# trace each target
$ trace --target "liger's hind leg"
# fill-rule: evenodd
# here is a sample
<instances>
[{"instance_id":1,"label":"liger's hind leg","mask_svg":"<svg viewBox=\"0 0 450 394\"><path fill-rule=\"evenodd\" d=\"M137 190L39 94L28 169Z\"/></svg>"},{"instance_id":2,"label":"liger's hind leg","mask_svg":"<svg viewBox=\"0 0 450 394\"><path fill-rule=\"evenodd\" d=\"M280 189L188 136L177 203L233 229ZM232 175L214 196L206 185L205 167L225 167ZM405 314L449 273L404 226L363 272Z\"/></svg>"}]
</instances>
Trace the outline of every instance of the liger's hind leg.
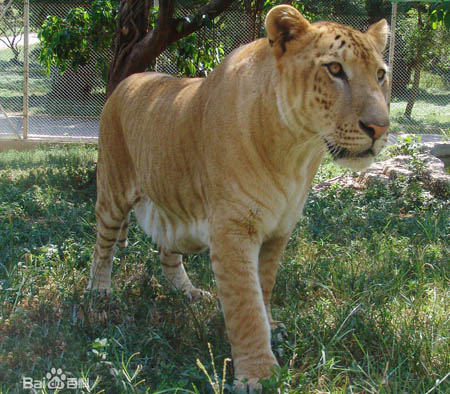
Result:
<instances>
[{"instance_id":1,"label":"liger's hind leg","mask_svg":"<svg viewBox=\"0 0 450 394\"><path fill-rule=\"evenodd\" d=\"M117 241L120 247L126 243L126 235L128 228L128 223L129 213L123 208L116 206L110 201L106 202L100 195L96 203L97 234L90 274L88 289L105 291L107 293L111 293L111 276L114 247Z\"/></svg>"},{"instance_id":2,"label":"liger's hind leg","mask_svg":"<svg viewBox=\"0 0 450 394\"><path fill-rule=\"evenodd\" d=\"M137 197L135 192L136 176L132 160L126 147L124 132L116 118L116 100L106 102L101 118L98 147L97 180L97 199L95 209L97 224L97 235L90 275L88 289L104 291L108 294L111 290L111 276L114 248L117 242L119 246L125 246L128 227L129 213Z\"/></svg>"},{"instance_id":3,"label":"liger's hind leg","mask_svg":"<svg viewBox=\"0 0 450 394\"><path fill-rule=\"evenodd\" d=\"M128 244L128 231L130 219L130 214L129 212L125 219L123 222L121 226L119 237L117 243L120 249L125 248Z\"/></svg>"},{"instance_id":4,"label":"liger's hind leg","mask_svg":"<svg viewBox=\"0 0 450 394\"><path fill-rule=\"evenodd\" d=\"M208 295L208 293L194 287L191 282L184 268L182 261L182 255L169 252L163 249L160 249L160 261L164 274L171 285L176 289L183 292L190 300L196 300L204 295Z\"/></svg>"}]
</instances>

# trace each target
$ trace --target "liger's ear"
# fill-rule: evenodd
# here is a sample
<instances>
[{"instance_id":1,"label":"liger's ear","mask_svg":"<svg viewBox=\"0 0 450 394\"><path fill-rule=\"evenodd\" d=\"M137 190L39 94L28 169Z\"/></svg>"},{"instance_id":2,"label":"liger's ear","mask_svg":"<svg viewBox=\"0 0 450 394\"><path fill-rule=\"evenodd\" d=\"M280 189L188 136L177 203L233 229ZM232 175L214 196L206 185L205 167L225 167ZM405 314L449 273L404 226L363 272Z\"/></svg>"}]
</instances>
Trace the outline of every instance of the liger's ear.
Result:
<instances>
[{"instance_id":1,"label":"liger's ear","mask_svg":"<svg viewBox=\"0 0 450 394\"><path fill-rule=\"evenodd\" d=\"M387 20L383 19L371 25L365 33L368 34L376 48L381 54L386 47L388 37L390 32Z\"/></svg>"},{"instance_id":2,"label":"liger's ear","mask_svg":"<svg viewBox=\"0 0 450 394\"><path fill-rule=\"evenodd\" d=\"M270 45L272 46L275 57L278 58L282 56L287 50L286 43L297 38L309 29L310 24L302 15L298 10L291 6L287 5L280 5L271 9L266 18L265 26Z\"/></svg>"}]
</instances>

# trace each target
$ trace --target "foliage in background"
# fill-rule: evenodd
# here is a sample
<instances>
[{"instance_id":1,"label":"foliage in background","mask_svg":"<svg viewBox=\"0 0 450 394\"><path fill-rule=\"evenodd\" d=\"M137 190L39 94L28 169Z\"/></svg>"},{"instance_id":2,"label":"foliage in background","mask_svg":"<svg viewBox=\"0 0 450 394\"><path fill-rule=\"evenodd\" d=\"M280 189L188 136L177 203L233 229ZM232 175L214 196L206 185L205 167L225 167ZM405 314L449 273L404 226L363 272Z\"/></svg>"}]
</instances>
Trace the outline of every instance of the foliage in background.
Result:
<instances>
[{"instance_id":1,"label":"foliage in background","mask_svg":"<svg viewBox=\"0 0 450 394\"><path fill-rule=\"evenodd\" d=\"M425 58L420 78L420 84L417 98L411 118L404 117L405 103L409 96L413 74L411 60L417 59L413 43L408 35L418 23L410 14L407 21L401 22L409 10L414 9L415 3L399 3L399 16L397 34L396 59L394 63L394 83L392 113L392 124L397 132L439 133L450 128L449 111L450 64L449 29L445 30L442 24L433 22L429 12L433 15L433 7L425 8L426 17L434 28L432 38L433 44L432 55ZM32 56L30 79L33 98L30 100L32 113L51 114L70 116L97 116L104 102L104 83L93 70L93 61L87 58L88 65L75 76L71 72L70 59L65 62L66 75L58 75L56 61L51 64L52 72L50 77L41 75L41 67ZM215 43L206 42L206 48L200 48L205 55L206 61L200 61L199 65L216 63L217 55L211 47L222 47L226 55L233 48L263 34L261 19L253 20L253 7L262 0L241 0L234 3L234 8L214 20L214 31L209 31L203 35L204 31L197 32L197 41L202 44L204 37L215 39ZM291 2L297 7L312 21L337 17L341 22L362 26L374 15L378 17L384 12L390 11L390 2L386 0L355 0L338 2L305 0ZM20 63L14 64L11 51L5 50L0 55L0 103L7 111L20 112L22 107L22 84ZM205 75L204 71L192 73L195 63L192 51L185 49L182 41L173 46L173 52L166 51L158 59L158 71L179 74L174 59L179 62L178 68L191 75ZM76 42L69 44L67 51L62 44L68 37L61 32L53 35L60 41L49 44L53 48L69 53L71 48L89 56L97 53L76 49L86 42L75 31ZM52 10L51 6L42 7L41 1L35 9L32 1L31 16L31 26L41 26L45 15ZM111 28L99 29L99 22L96 34L101 40L109 38L103 36L103 32L113 32L113 22ZM107 58L102 51L100 59L104 80L107 66ZM283 1L263 0L264 11ZM191 7L199 4L200 0L182 1L183 6ZM157 9L153 7L150 21L155 20L157 16ZM195 45L192 38L187 38L187 49ZM184 52L188 54L186 58L179 57L177 52ZM85 83L88 78L95 78L95 83ZM443 14L436 11L436 19L441 18ZM178 16L182 17L184 13L177 8ZM344 11L350 16L344 19L342 15ZM40 49L35 47L32 54L36 54ZM58 12L67 8L57 7ZM108 39L107 50L112 39ZM438 4L445 6L448 2ZM71 90L74 85L77 89Z\"/></svg>"},{"instance_id":2,"label":"foliage in background","mask_svg":"<svg viewBox=\"0 0 450 394\"><path fill-rule=\"evenodd\" d=\"M224 56L224 50L222 46L216 46L213 40L209 39L202 39L199 34L193 33L193 34L171 45L169 49L175 61L178 70L181 76L196 77L204 77L218 65Z\"/></svg>"},{"instance_id":3,"label":"foliage in background","mask_svg":"<svg viewBox=\"0 0 450 394\"><path fill-rule=\"evenodd\" d=\"M365 7L367 11L369 18L369 23L371 24L377 21L382 18L389 19L391 13L392 5L391 0L365 0Z\"/></svg>"},{"instance_id":4,"label":"foliage in background","mask_svg":"<svg viewBox=\"0 0 450 394\"><path fill-rule=\"evenodd\" d=\"M332 19L340 15L366 15L365 5L363 0L336 0L331 2L324 0L295 0L290 3L313 20L322 19ZM267 11L275 4L287 3L285 1L265 1L265 10Z\"/></svg>"},{"instance_id":5,"label":"foliage in background","mask_svg":"<svg viewBox=\"0 0 450 394\"><path fill-rule=\"evenodd\" d=\"M450 30L445 29L443 25L437 25L432 19L431 7L428 5L418 4L406 13L407 16L399 19L398 24L397 34L401 43L401 50L403 54L403 60L406 64L408 70L403 70L403 74L412 77L412 86L408 94L408 101L404 114L407 118L411 117L413 107L418 96L422 69L438 72L438 78L442 77L444 85L448 86L450 79L450 56L449 52Z\"/></svg>"},{"instance_id":6,"label":"foliage in background","mask_svg":"<svg viewBox=\"0 0 450 394\"><path fill-rule=\"evenodd\" d=\"M95 57L97 66L102 73L103 78L106 82L108 62L108 51L113 45L114 34L118 12L118 0L94 0L89 8L81 7L72 8L64 18L53 16L47 17L38 34L42 47L39 59L49 73L53 64L63 73L69 67L75 71L81 66L86 65ZM169 49L176 62L180 74L187 76L205 76L220 62L224 53L223 48L214 44L212 40L204 40L194 34L172 44ZM149 15L149 26L154 27L158 12L158 7L153 7ZM207 21L206 26L212 27L212 21ZM96 52L99 56L95 56L92 51Z\"/></svg>"},{"instance_id":7,"label":"foliage in background","mask_svg":"<svg viewBox=\"0 0 450 394\"><path fill-rule=\"evenodd\" d=\"M421 60L425 65L443 63L448 65L450 56L448 52L448 43L450 39L449 31L447 31L437 24L433 30L433 24L429 14L422 12L421 16L422 18L421 25L418 24L419 13L417 9L413 8L406 13L406 16L399 19L397 34L405 44L402 52L410 68L416 61ZM418 59L419 48L420 46L421 59Z\"/></svg>"},{"instance_id":8,"label":"foliage in background","mask_svg":"<svg viewBox=\"0 0 450 394\"><path fill-rule=\"evenodd\" d=\"M96 65L106 79L107 65L107 51L111 49L113 43L118 7L118 0L93 0L88 9L83 7L72 7L65 17L48 16L38 31L38 36L42 46L39 59L49 73L52 65L55 65L62 73L69 67L76 71L79 67L87 64L95 57ZM96 52L95 56L92 51Z\"/></svg>"},{"instance_id":9,"label":"foliage in background","mask_svg":"<svg viewBox=\"0 0 450 394\"><path fill-rule=\"evenodd\" d=\"M53 64L63 72L69 67L75 70L81 65L88 64L91 60L93 50L101 55L97 61L97 65L106 79L107 59L104 52L112 47L115 27L118 11L118 0L94 0L91 4L89 9L80 6L71 9L65 17L49 16L39 30L39 37L43 46L40 58L41 63L49 70ZM199 39L194 36L176 42L170 46L171 56L175 57L179 73L188 76L204 76L216 65L224 53L222 44L208 40ZM384 9L386 0L336 0L331 3L327 1L303 0L305 1L291 1L292 5L296 7L310 20L326 19L341 14L360 15L372 14L377 10ZM285 2L280 0L262 0L258 1L240 0L238 5L247 13L253 14L255 20L254 25L248 28L255 30L253 39L260 37L262 33L263 20L259 12L265 13L274 6ZM158 13L158 7L152 7L150 14L149 26L154 26ZM185 7L194 7L198 1L185 1L181 4ZM207 21L206 26L212 27L212 21Z\"/></svg>"},{"instance_id":10,"label":"foliage in background","mask_svg":"<svg viewBox=\"0 0 450 394\"><path fill-rule=\"evenodd\" d=\"M4 15L0 20L0 42L2 42L13 52L13 58L11 62L18 63L21 50L19 43L23 37L24 29L23 6L23 0L14 2L14 4L7 9ZM0 0L0 15L9 2L4 0Z\"/></svg>"},{"instance_id":11,"label":"foliage in background","mask_svg":"<svg viewBox=\"0 0 450 394\"><path fill-rule=\"evenodd\" d=\"M435 29L439 26L444 26L448 29L450 29L450 1L443 1L445 2L434 3L430 4L429 9L430 20L432 24L433 29Z\"/></svg>"}]
</instances>

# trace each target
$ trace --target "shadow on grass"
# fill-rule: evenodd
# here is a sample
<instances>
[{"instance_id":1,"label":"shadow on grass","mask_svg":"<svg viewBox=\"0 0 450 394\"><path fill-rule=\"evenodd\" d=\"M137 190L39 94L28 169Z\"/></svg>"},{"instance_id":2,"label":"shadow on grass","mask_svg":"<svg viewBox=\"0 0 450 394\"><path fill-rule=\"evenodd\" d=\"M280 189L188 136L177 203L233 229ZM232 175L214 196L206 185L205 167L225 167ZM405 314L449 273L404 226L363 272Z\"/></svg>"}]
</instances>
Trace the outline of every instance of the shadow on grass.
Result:
<instances>
[{"instance_id":1,"label":"shadow on grass","mask_svg":"<svg viewBox=\"0 0 450 394\"><path fill-rule=\"evenodd\" d=\"M4 176L0 177L0 194L2 202L0 206L0 215L2 224L0 226L0 237L4 242L0 254L0 260L6 263L14 265L23 254L26 249L33 250L49 243L59 245L69 238L74 237L85 238L87 233L93 233L95 228L93 224L95 220L94 207L96 193L95 182L88 183L93 170L82 171L77 174L69 171L36 168L26 170L28 173L10 178ZM80 186L86 183L87 187L80 190Z\"/></svg>"},{"instance_id":2,"label":"shadow on grass","mask_svg":"<svg viewBox=\"0 0 450 394\"><path fill-rule=\"evenodd\" d=\"M442 93L431 93L420 87L417 97L416 101L424 101L431 104L438 106L446 106L450 104L450 92ZM407 89L401 94L399 94L394 91L393 94L393 101L405 101L407 102L411 93L411 89Z\"/></svg>"},{"instance_id":3,"label":"shadow on grass","mask_svg":"<svg viewBox=\"0 0 450 394\"><path fill-rule=\"evenodd\" d=\"M391 130L395 131L409 132L417 134L425 133L423 134L432 133L441 134L443 130L450 129L450 122L428 121L415 119L413 118L408 118L402 115L397 115L395 116L391 116Z\"/></svg>"},{"instance_id":4,"label":"shadow on grass","mask_svg":"<svg viewBox=\"0 0 450 394\"><path fill-rule=\"evenodd\" d=\"M1 178L0 193L4 202L8 201L13 202L16 197L19 197L34 190L39 194L37 198L49 191L54 194L63 196L65 201L74 203L95 198L96 193L95 172L95 165L93 162L91 166L83 168L66 168L62 169L58 167L48 168L44 169L30 165L28 169L32 171L28 174L16 176L10 179ZM21 169L27 169L25 166Z\"/></svg>"},{"instance_id":5,"label":"shadow on grass","mask_svg":"<svg viewBox=\"0 0 450 394\"><path fill-rule=\"evenodd\" d=\"M23 110L23 103L22 96L10 96L8 97L0 97L0 104L6 112L20 112L20 114ZM3 116L3 113L1 113L1 116Z\"/></svg>"}]
</instances>

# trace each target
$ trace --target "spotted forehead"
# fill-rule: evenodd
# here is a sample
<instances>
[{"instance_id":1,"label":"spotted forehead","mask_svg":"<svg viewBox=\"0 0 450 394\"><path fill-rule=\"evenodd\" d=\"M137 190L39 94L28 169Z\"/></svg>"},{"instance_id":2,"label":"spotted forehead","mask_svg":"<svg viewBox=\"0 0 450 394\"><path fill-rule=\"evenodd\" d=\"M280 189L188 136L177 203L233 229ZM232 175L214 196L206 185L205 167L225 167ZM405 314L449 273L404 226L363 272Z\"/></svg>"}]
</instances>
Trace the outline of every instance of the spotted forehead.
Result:
<instances>
[{"instance_id":1,"label":"spotted forehead","mask_svg":"<svg viewBox=\"0 0 450 394\"><path fill-rule=\"evenodd\" d=\"M325 48L328 52L344 58L352 59L361 59L365 62L374 61L382 61L381 57L367 36L363 33L350 27L332 22L319 22L314 24L318 29L317 45Z\"/></svg>"}]
</instances>

